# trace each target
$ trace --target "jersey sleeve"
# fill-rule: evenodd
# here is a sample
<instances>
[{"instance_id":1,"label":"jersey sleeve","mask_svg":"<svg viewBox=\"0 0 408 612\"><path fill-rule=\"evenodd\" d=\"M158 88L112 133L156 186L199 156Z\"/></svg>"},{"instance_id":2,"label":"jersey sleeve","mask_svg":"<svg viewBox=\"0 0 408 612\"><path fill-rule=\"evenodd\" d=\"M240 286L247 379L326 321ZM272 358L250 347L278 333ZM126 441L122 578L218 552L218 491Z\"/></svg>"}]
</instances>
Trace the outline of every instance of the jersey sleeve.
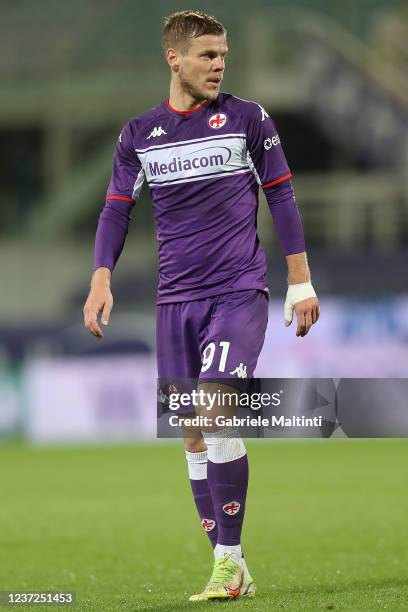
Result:
<instances>
[{"instance_id":1,"label":"jersey sleeve","mask_svg":"<svg viewBox=\"0 0 408 612\"><path fill-rule=\"evenodd\" d=\"M114 157L112 173L106 196L107 200L121 200L127 202L133 202L137 200L143 185L145 177L143 168L134 148L133 141L133 127L130 121L124 127L120 135L117 143Z\"/></svg>"},{"instance_id":2,"label":"jersey sleeve","mask_svg":"<svg viewBox=\"0 0 408 612\"><path fill-rule=\"evenodd\" d=\"M290 178L291 174L282 147L280 139L273 121L262 107L254 102L249 102L246 111L247 157L248 163L254 174L259 185L263 188L272 186Z\"/></svg>"}]
</instances>

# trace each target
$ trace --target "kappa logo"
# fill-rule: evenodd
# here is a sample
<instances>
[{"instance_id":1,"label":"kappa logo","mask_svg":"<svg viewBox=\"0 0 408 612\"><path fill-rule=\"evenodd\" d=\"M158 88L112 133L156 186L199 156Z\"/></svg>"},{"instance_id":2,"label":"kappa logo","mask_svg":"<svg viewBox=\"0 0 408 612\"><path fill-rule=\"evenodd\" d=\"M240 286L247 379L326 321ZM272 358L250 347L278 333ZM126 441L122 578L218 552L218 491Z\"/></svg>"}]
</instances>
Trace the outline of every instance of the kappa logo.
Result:
<instances>
[{"instance_id":1,"label":"kappa logo","mask_svg":"<svg viewBox=\"0 0 408 612\"><path fill-rule=\"evenodd\" d=\"M246 379L247 377L247 372L246 365L245 365L242 363L240 363L239 366L238 366L232 371L229 373L232 375L236 374L238 378L242 378Z\"/></svg>"},{"instance_id":2,"label":"kappa logo","mask_svg":"<svg viewBox=\"0 0 408 612\"><path fill-rule=\"evenodd\" d=\"M212 115L209 119L208 123L210 127L214 129L218 129L224 126L227 120L227 116L223 113L217 113L219 114Z\"/></svg>"},{"instance_id":3,"label":"kappa logo","mask_svg":"<svg viewBox=\"0 0 408 612\"><path fill-rule=\"evenodd\" d=\"M222 508L225 513L230 516L236 515L239 511L241 506L239 502L237 501L231 501L224 505L223 506Z\"/></svg>"},{"instance_id":4,"label":"kappa logo","mask_svg":"<svg viewBox=\"0 0 408 612\"><path fill-rule=\"evenodd\" d=\"M163 404L167 404L169 400L170 396L179 393L177 388L174 384L170 384L164 388L160 388L158 392L158 399L159 403Z\"/></svg>"},{"instance_id":5,"label":"kappa logo","mask_svg":"<svg viewBox=\"0 0 408 612\"><path fill-rule=\"evenodd\" d=\"M155 126L151 133L150 134L146 139L148 139L158 137L162 135L167 134L163 128L161 126L157 127Z\"/></svg>"},{"instance_id":6,"label":"kappa logo","mask_svg":"<svg viewBox=\"0 0 408 612\"><path fill-rule=\"evenodd\" d=\"M214 528L216 524L215 520L209 519L204 519L206 518L202 519L201 524L205 531L207 532L211 532Z\"/></svg>"},{"instance_id":7,"label":"kappa logo","mask_svg":"<svg viewBox=\"0 0 408 612\"><path fill-rule=\"evenodd\" d=\"M269 115L266 111L262 106L258 104L259 107L261 111L261 119L262 123L266 118L269 118Z\"/></svg>"}]
</instances>

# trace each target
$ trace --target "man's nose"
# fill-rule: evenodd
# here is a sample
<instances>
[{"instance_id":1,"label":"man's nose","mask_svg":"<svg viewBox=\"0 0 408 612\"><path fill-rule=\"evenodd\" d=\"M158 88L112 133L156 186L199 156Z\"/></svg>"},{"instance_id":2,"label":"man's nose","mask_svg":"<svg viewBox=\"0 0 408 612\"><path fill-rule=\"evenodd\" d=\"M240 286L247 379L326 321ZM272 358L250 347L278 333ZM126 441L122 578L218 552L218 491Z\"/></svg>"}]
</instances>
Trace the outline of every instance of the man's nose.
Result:
<instances>
[{"instance_id":1,"label":"man's nose","mask_svg":"<svg viewBox=\"0 0 408 612\"><path fill-rule=\"evenodd\" d=\"M224 61L221 57L216 59L215 59L212 67L214 71L218 71L217 72L224 70L225 65Z\"/></svg>"}]
</instances>

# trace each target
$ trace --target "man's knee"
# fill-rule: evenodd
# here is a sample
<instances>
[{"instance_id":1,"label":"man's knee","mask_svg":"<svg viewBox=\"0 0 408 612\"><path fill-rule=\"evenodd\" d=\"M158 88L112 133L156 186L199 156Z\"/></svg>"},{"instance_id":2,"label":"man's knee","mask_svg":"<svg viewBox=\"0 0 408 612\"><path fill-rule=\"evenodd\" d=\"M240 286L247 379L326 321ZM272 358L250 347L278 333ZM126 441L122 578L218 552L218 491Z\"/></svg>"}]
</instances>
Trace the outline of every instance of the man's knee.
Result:
<instances>
[{"instance_id":1,"label":"man's knee","mask_svg":"<svg viewBox=\"0 0 408 612\"><path fill-rule=\"evenodd\" d=\"M217 424L216 418L219 417L231 418L236 412L239 401L240 394L239 390L226 384L208 382L198 384L198 391L198 404L196 408L196 414L202 418L206 417L206 422L202 426L203 432L214 432L221 429L221 425Z\"/></svg>"}]
</instances>

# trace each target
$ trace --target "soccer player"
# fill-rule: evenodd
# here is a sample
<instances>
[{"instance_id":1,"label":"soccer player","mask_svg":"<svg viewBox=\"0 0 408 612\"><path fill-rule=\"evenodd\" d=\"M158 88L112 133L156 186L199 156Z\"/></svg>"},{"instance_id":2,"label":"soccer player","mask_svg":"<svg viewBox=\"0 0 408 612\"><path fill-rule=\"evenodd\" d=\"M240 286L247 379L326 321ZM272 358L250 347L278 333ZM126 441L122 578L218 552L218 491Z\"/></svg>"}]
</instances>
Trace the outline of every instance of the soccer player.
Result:
<instances>
[{"instance_id":1,"label":"soccer player","mask_svg":"<svg viewBox=\"0 0 408 612\"><path fill-rule=\"evenodd\" d=\"M303 231L290 180L291 176L273 120L259 104L220 91L227 52L226 29L215 18L198 11L176 12L165 19L163 49L171 74L169 98L153 109L131 120L124 126L117 143L112 175L96 233L95 263L90 292L84 308L85 325L95 337L104 337L97 319L100 313L103 326L108 324L113 302L110 286L110 277L124 244L132 207L137 204L143 183L147 180L152 196L159 249L160 271L157 305L157 348L159 379L198 379L198 389L209 393L222 389L233 391L245 389L253 374L264 341L268 309L268 289L265 282L266 258L257 235L258 187L264 191L288 266L288 288L284 310L286 325L290 325L294 309L297 317L297 336L304 337L319 317L319 306L311 281L306 257ZM241 538L248 482L248 461L244 443L236 428L189 427L184 423L183 430L190 483L201 522L214 549L214 566L210 580L202 594L191 596L192 600L228 599L255 595L255 587L242 553ZM201 405L198 412L204 413L207 406Z\"/></svg>"}]
</instances>

